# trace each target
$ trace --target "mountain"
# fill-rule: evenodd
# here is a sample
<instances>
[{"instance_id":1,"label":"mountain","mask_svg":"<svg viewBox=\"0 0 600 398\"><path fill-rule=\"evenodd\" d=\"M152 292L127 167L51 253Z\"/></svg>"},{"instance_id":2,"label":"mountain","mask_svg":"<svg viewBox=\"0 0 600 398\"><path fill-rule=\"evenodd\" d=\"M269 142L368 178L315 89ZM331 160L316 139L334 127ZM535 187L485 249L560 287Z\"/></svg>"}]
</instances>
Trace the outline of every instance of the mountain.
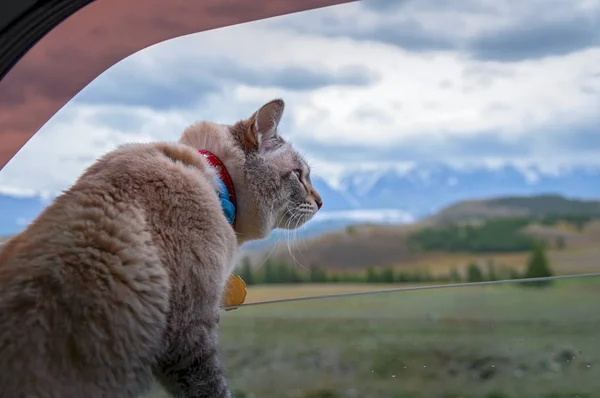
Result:
<instances>
[{"instance_id":1,"label":"mountain","mask_svg":"<svg viewBox=\"0 0 600 398\"><path fill-rule=\"evenodd\" d=\"M336 211L340 211L364 208L361 204L354 199L352 192L344 189L335 189L322 177L316 175L311 177L313 185L320 194L323 200L327 202L327 212Z\"/></svg>"},{"instance_id":2,"label":"mountain","mask_svg":"<svg viewBox=\"0 0 600 398\"><path fill-rule=\"evenodd\" d=\"M508 166L494 168L484 167L460 169L440 164L421 164L406 170L398 170L391 168L381 168L374 170L348 170L333 184L327 175L316 175L311 179L323 198L324 205L317 218L295 235L309 237L357 223L402 223L430 216L450 204L465 200L475 200L501 196L557 194L584 199L600 198L600 168L575 167L552 174L532 167L526 169ZM18 232L44 208L46 202L38 198L17 198L0 194L0 235ZM289 234L284 231L276 231L267 242L250 244L257 245L287 238Z\"/></svg>"},{"instance_id":3,"label":"mountain","mask_svg":"<svg viewBox=\"0 0 600 398\"><path fill-rule=\"evenodd\" d=\"M444 208L439 212L426 219L429 224L437 225L457 222L478 221L500 217L525 216L534 216L541 217L549 215L584 215L596 217L600 216L600 200L586 200L569 198L559 195L536 195L534 196L518 196L506 197L483 200L470 200L457 203Z\"/></svg>"},{"instance_id":4,"label":"mountain","mask_svg":"<svg viewBox=\"0 0 600 398\"><path fill-rule=\"evenodd\" d=\"M492 169L482 167L462 170L443 165L432 164L415 167L405 171L396 171L392 169L386 169L374 171L351 172L342 177L339 190L343 192L345 202L325 203L323 210L329 205L335 208L347 207L351 208L388 209L401 209L419 218L430 215L451 203L471 199L481 199L501 196L551 194L558 194L585 199L600 198L600 168L574 168L550 175L536 168L522 169L511 166L500 167Z\"/></svg>"}]
</instances>

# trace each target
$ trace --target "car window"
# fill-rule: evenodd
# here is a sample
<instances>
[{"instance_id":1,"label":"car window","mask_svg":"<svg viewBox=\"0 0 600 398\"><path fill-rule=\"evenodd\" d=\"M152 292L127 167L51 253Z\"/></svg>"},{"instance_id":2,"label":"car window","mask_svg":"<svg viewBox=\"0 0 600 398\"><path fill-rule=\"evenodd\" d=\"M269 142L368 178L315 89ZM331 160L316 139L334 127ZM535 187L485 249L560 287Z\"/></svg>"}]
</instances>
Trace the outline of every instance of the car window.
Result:
<instances>
[{"instance_id":1,"label":"car window","mask_svg":"<svg viewBox=\"0 0 600 398\"><path fill-rule=\"evenodd\" d=\"M199 119L231 124L273 97L285 98L287 106L279 130L312 164L311 179L325 203L315 218L299 230L276 230L266 239L245 244L235 271L246 283L246 304L224 314L221 327L222 350L237 397L345 398L372 397L592 397L599 387L596 375L598 311L600 213L598 143L600 76L599 3L594 1L518 2L466 2L460 5L430 0L411 2L369 0L299 12L178 37L141 50L106 70L86 86L83 80L96 76L91 68L78 83L86 87L75 95L74 85L65 92L48 82L44 99L20 109L52 115L63 99L72 97L0 171L0 235L5 239L21 231L96 158L126 142L175 141L184 128ZM13 118L0 116L9 132L38 131L20 112ZM0 91L11 107L26 88L1 84Z\"/></svg>"}]
</instances>

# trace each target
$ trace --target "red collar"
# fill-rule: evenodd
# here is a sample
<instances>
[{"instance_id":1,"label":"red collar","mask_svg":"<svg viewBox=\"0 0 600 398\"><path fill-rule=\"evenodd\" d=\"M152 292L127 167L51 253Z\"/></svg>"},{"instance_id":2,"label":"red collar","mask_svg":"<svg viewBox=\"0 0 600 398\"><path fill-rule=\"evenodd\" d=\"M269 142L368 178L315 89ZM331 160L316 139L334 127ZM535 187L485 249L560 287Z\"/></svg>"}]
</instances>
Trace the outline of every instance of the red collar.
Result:
<instances>
[{"instance_id":1,"label":"red collar","mask_svg":"<svg viewBox=\"0 0 600 398\"><path fill-rule=\"evenodd\" d=\"M233 182L230 175L222 161L218 157L212 153L206 150L200 149L198 151L216 171L219 177L224 184L227 189L228 193L228 199L237 211L236 195ZM233 226L235 229L235 216L234 214Z\"/></svg>"}]
</instances>

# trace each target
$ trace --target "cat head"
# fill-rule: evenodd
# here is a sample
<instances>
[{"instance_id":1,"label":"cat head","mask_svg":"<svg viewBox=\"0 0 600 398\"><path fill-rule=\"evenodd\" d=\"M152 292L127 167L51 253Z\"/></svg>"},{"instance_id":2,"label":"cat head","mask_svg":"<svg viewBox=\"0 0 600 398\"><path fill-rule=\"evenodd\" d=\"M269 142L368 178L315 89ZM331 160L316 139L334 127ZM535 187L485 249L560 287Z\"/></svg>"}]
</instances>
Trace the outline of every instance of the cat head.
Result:
<instances>
[{"instance_id":1,"label":"cat head","mask_svg":"<svg viewBox=\"0 0 600 398\"><path fill-rule=\"evenodd\" d=\"M279 134L278 128L285 106L283 99L275 99L263 105L248 118L231 125L218 124L210 122L201 122L186 128L179 142L200 149L205 149L217 155L228 170L232 178L237 198L236 231L240 242L267 237L274 228L295 229L303 225L313 217L322 206L321 197L312 184L310 176L310 167L304 158L287 142Z\"/></svg>"}]
</instances>

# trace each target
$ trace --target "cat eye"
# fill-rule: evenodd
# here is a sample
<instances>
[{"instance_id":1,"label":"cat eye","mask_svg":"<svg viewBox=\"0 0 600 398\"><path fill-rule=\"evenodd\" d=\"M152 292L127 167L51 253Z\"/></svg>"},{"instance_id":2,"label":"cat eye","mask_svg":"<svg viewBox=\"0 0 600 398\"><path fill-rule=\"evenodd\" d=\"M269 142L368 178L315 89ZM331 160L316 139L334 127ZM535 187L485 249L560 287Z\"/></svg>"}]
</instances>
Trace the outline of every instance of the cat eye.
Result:
<instances>
[{"instance_id":1,"label":"cat eye","mask_svg":"<svg viewBox=\"0 0 600 398\"><path fill-rule=\"evenodd\" d=\"M294 171L293 169L293 172L297 177L300 181L302 178L303 171L300 169L295 169Z\"/></svg>"}]
</instances>

